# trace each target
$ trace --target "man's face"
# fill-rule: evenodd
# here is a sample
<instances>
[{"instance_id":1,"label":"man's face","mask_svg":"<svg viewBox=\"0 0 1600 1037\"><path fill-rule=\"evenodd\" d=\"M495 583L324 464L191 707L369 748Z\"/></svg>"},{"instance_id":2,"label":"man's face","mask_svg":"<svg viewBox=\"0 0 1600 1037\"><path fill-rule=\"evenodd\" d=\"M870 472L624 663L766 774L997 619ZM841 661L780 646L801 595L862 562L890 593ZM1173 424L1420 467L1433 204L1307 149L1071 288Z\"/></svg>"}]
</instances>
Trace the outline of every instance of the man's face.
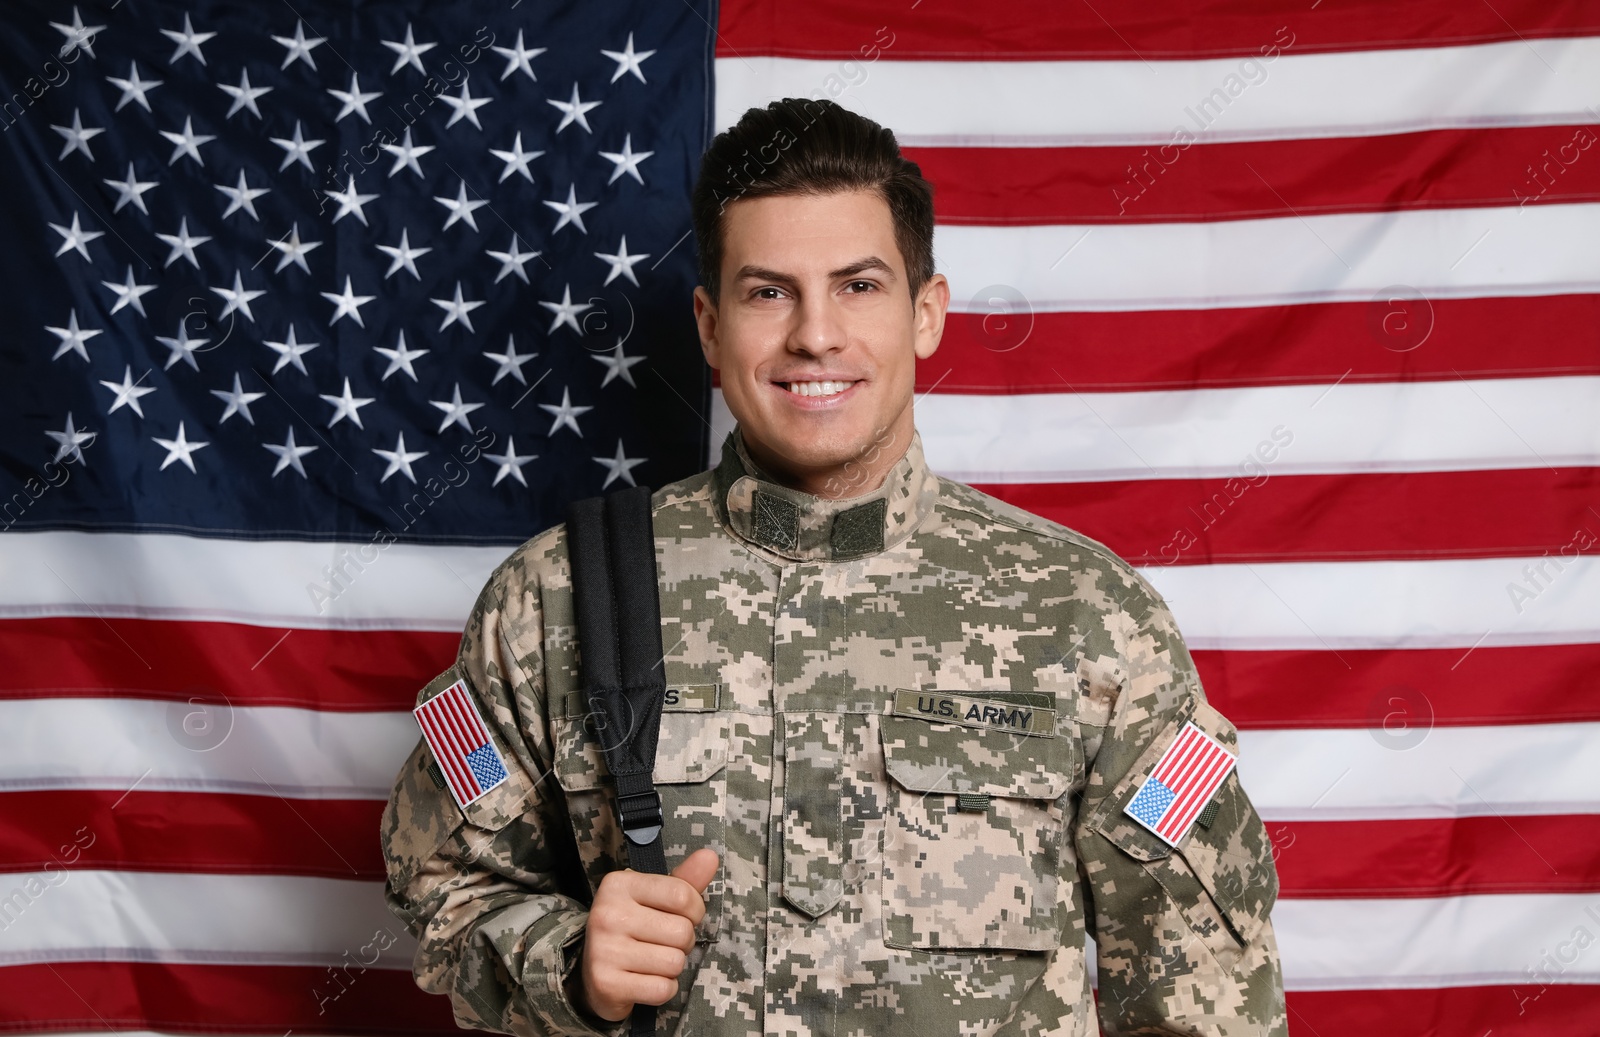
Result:
<instances>
[{"instance_id":1,"label":"man's face","mask_svg":"<svg viewBox=\"0 0 1600 1037\"><path fill-rule=\"evenodd\" d=\"M706 361L719 372L724 397L756 462L809 491L830 497L853 496L874 489L882 473L868 485L840 487L837 479L847 464L887 452L888 463L898 458L910 442L916 359L930 356L937 349L949 296L947 279L937 274L924 285L914 306L888 205L878 192L772 196L734 201L725 210L720 300L713 303L703 286L695 289L695 311Z\"/></svg>"}]
</instances>

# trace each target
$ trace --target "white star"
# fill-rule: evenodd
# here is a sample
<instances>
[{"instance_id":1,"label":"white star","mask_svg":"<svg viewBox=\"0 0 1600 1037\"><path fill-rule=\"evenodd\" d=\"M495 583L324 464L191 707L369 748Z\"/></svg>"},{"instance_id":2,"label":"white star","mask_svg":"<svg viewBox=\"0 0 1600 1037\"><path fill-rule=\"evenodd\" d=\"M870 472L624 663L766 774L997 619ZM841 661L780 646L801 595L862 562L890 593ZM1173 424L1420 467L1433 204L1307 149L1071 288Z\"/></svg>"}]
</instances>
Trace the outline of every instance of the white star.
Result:
<instances>
[{"instance_id":1,"label":"white star","mask_svg":"<svg viewBox=\"0 0 1600 1037\"><path fill-rule=\"evenodd\" d=\"M209 445L207 441L188 441L186 437L185 423L181 421L176 439L165 439L158 437L151 438L169 452L158 470L163 470L175 462L181 462L193 472L197 472L192 456L194 452Z\"/></svg>"},{"instance_id":2,"label":"white star","mask_svg":"<svg viewBox=\"0 0 1600 1037\"><path fill-rule=\"evenodd\" d=\"M158 182L137 182L133 164L130 160L126 179L121 181L106 178L102 181L117 192L119 196L113 210L113 215L126 205L131 203L143 213L148 214L148 210L142 199L142 194L156 186Z\"/></svg>"},{"instance_id":3,"label":"white star","mask_svg":"<svg viewBox=\"0 0 1600 1037\"><path fill-rule=\"evenodd\" d=\"M86 345L87 340L102 333L101 330L80 328L74 307L70 310L68 326L64 328L51 326L46 326L46 330L57 336L61 343L51 359L54 361L70 351L78 353L85 361L89 360Z\"/></svg>"},{"instance_id":4,"label":"white star","mask_svg":"<svg viewBox=\"0 0 1600 1037\"><path fill-rule=\"evenodd\" d=\"M599 203L579 203L575 196L575 184L569 186L569 193L565 202L544 199L544 204L561 214L552 232L554 234L570 223L574 225L583 233L587 233L582 217L583 213L595 207Z\"/></svg>"},{"instance_id":5,"label":"white star","mask_svg":"<svg viewBox=\"0 0 1600 1037\"><path fill-rule=\"evenodd\" d=\"M364 427L359 415L359 409L373 402L373 398L353 398L349 377L345 377L342 395L319 394L322 399L335 407L335 412L326 427L330 428L338 422L347 418L358 427Z\"/></svg>"},{"instance_id":6,"label":"white star","mask_svg":"<svg viewBox=\"0 0 1600 1037\"><path fill-rule=\"evenodd\" d=\"M412 350L408 348L403 329L398 336L396 348L391 349L376 347L375 351L389 359L389 365L381 377L381 381L386 381L388 377L398 371L403 371L415 381L417 381L417 375L412 365L412 361L428 353L428 349Z\"/></svg>"},{"instance_id":7,"label":"white star","mask_svg":"<svg viewBox=\"0 0 1600 1037\"><path fill-rule=\"evenodd\" d=\"M477 109L491 102L494 98L486 97L473 98L470 94L468 81L462 82L460 98L454 98L441 94L436 98L453 109L453 113L445 125L446 130L464 118L481 131L482 127L476 114Z\"/></svg>"},{"instance_id":8,"label":"white star","mask_svg":"<svg viewBox=\"0 0 1600 1037\"><path fill-rule=\"evenodd\" d=\"M253 204L254 200L270 192L271 188L251 189L247 183L245 171L240 169L237 185L232 187L219 184L213 186L217 190L230 198L230 204L221 215L224 219L241 208L259 223L259 216Z\"/></svg>"},{"instance_id":9,"label":"white star","mask_svg":"<svg viewBox=\"0 0 1600 1037\"><path fill-rule=\"evenodd\" d=\"M74 211L71 228L52 223L47 224L54 230L63 236L64 241L54 255L58 257L70 250L75 250L87 260L91 260L86 245L104 235L105 232L87 231L81 228L78 212Z\"/></svg>"},{"instance_id":10,"label":"white star","mask_svg":"<svg viewBox=\"0 0 1600 1037\"><path fill-rule=\"evenodd\" d=\"M150 112L151 108L146 95L148 91L162 84L163 80L142 80L136 62L130 62L129 76L125 79L108 76L106 80L121 90L121 96L114 110L119 111L129 102L136 102Z\"/></svg>"},{"instance_id":11,"label":"white star","mask_svg":"<svg viewBox=\"0 0 1600 1037\"><path fill-rule=\"evenodd\" d=\"M526 263L540 255L540 251L520 252L518 236L514 234L507 251L486 250L486 254L493 258L501 261L502 265L494 283L498 284L505 276L513 273L526 283L530 283L524 268Z\"/></svg>"},{"instance_id":12,"label":"white star","mask_svg":"<svg viewBox=\"0 0 1600 1037\"><path fill-rule=\"evenodd\" d=\"M397 59L391 71L391 76L399 72L401 68L410 63L420 73L427 75L420 59L422 54L436 47L437 43L415 44L412 27L409 22L404 42L380 41L383 45L397 54Z\"/></svg>"},{"instance_id":13,"label":"white star","mask_svg":"<svg viewBox=\"0 0 1600 1037\"><path fill-rule=\"evenodd\" d=\"M71 127L52 125L51 129L61 135L65 142L58 157L58 161L64 158L73 151L80 151L92 162L94 157L88 145L88 140L106 131L102 128L86 128L82 126L79 109L75 108Z\"/></svg>"},{"instance_id":14,"label":"white star","mask_svg":"<svg viewBox=\"0 0 1600 1037\"><path fill-rule=\"evenodd\" d=\"M626 73L631 73L641 82L647 82L640 68L641 63L657 52L653 50L635 53L633 35L630 31L624 51L620 52L605 50L600 50L603 55L617 62L618 66L610 82L614 83Z\"/></svg>"},{"instance_id":15,"label":"white star","mask_svg":"<svg viewBox=\"0 0 1600 1037\"><path fill-rule=\"evenodd\" d=\"M287 468L291 468L303 478L308 477L300 459L319 448L315 446L301 447L296 445L294 431L291 425L288 430L286 440L282 445L262 444L263 448L277 456L278 461L271 474L275 477Z\"/></svg>"},{"instance_id":16,"label":"white star","mask_svg":"<svg viewBox=\"0 0 1600 1037\"><path fill-rule=\"evenodd\" d=\"M471 432L472 427L467 417L471 412L484 406L480 403L464 403L461 398L459 381L455 386L451 401L429 401L430 404L444 412L445 416L437 432L441 433L452 423L461 425L466 431Z\"/></svg>"},{"instance_id":17,"label":"white star","mask_svg":"<svg viewBox=\"0 0 1600 1037\"><path fill-rule=\"evenodd\" d=\"M632 486L636 484L631 474L631 469L644 462L647 458L628 459L624 452L622 442L619 438L614 456L609 458L596 456L591 459L607 468L608 474L601 488L603 490L619 477Z\"/></svg>"},{"instance_id":18,"label":"white star","mask_svg":"<svg viewBox=\"0 0 1600 1037\"><path fill-rule=\"evenodd\" d=\"M180 229L177 235L155 234L159 239L171 246L172 250L163 266L168 267L181 256L186 259L198 270L198 263L193 247L211 240L211 236L189 236L187 231L186 216L180 220Z\"/></svg>"},{"instance_id":19,"label":"white star","mask_svg":"<svg viewBox=\"0 0 1600 1037\"><path fill-rule=\"evenodd\" d=\"M126 405L143 419L142 407L138 401L142 397L156 391L155 387L140 387L131 378L131 365L125 365L124 380L120 383L102 379L99 384L114 392L114 399L107 413L111 414Z\"/></svg>"},{"instance_id":20,"label":"white star","mask_svg":"<svg viewBox=\"0 0 1600 1037\"><path fill-rule=\"evenodd\" d=\"M219 426L223 424L236 413L241 414L249 424L254 425L254 420L249 408L251 403L264 397L265 393L243 393L239 374L235 372L231 391L219 390L211 390L210 393L226 403L225 411L219 421Z\"/></svg>"},{"instance_id":21,"label":"white star","mask_svg":"<svg viewBox=\"0 0 1600 1037\"><path fill-rule=\"evenodd\" d=\"M532 81L538 80L528 60L545 52L547 48L524 49L523 40L523 30L519 29L517 40L514 48L494 46L490 49L507 59L508 64L500 79L504 80L518 70L525 72Z\"/></svg>"},{"instance_id":22,"label":"white star","mask_svg":"<svg viewBox=\"0 0 1600 1037\"><path fill-rule=\"evenodd\" d=\"M70 455L78 463L84 463L82 446L92 444L98 433L87 432L87 426L81 429L75 427L71 412L69 411L64 430L60 432L48 430L44 433L58 445L53 461L58 462Z\"/></svg>"},{"instance_id":23,"label":"white star","mask_svg":"<svg viewBox=\"0 0 1600 1037\"><path fill-rule=\"evenodd\" d=\"M181 359L195 370L200 370L194 354L209 343L209 339L189 339L186 324L180 320L178 336L174 338L157 336L157 341L169 348L170 354L163 370L169 369Z\"/></svg>"},{"instance_id":24,"label":"white star","mask_svg":"<svg viewBox=\"0 0 1600 1037\"><path fill-rule=\"evenodd\" d=\"M554 416L554 421L548 434L552 435L564 425L568 426L581 437L582 433L577 424L576 417L594 408L590 406L573 406L570 401L569 390L564 387L562 403L558 405L539 404L540 408L546 410Z\"/></svg>"},{"instance_id":25,"label":"white star","mask_svg":"<svg viewBox=\"0 0 1600 1037\"><path fill-rule=\"evenodd\" d=\"M414 262L415 259L433 250L431 247L411 248L408 241L408 230L403 229L401 240L397 246L376 245L378 249L391 257L393 261L385 276L385 280L399 270L404 269L420 282L420 275Z\"/></svg>"},{"instance_id":26,"label":"white star","mask_svg":"<svg viewBox=\"0 0 1600 1037\"><path fill-rule=\"evenodd\" d=\"M156 288L156 284L137 284L130 263L127 267L125 281L121 283L106 281L102 281L103 285L108 288L116 295L117 299L110 312L113 315L123 308L131 306L142 316L147 316L140 297Z\"/></svg>"},{"instance_id":27,"label":"white star","mask_svg":"<svg viewBox=\"0 0 1600 1037\"><path fill-rule=\"evenodd\" d=\"M612 351L602 354L591 353L590 357L607 368L606 374L601 384L602 388L615 378L620 377L630 385L637 388L629 369L634 365L647 359L643 356L629 357L624 354L622 341L620 339Z\"/></svg>"},{"instance_id":28,"label":"white star","mask_svg":"<svg viewBox=\"0 0 1600 1037\"><path fill-rule=\"evenodd\" d=\"M650 256L650 254L629 254L626 248L626 238L623 234L617 254L593 253L597 257L607 262L612 266L602 286L608 285L619 275L626 277L632 284L640 285L632 269L635 264Z\"/></svg>"},{"instance_id":29,"label":"white star","mask_svg":"<svg viewBox=\"0 0 1600 1037\"><path fill-rule=\"evenodd\" d=\"M574 82L570 100L565 102L547 98L547 103L565 112L555 132L560 132L575 121L587 132L593 132L586 119L586 113L604 102L599 101L589 102L582 102L579 96L578 85Z\"/></svg>"},{"instance_id":30,"label":"white star","mask_svg":"<svg viewBox=\"0 0 1600 1037\"><path fill-rule=\"evenodd\" d=\"M178 44L177 48L169 60L169 65L173 64L186 54L191 54L204 66L206 61L200 49L201 45L216 36L215 32L205 33L194 33L189 14L185 13L183 32L163 29L159 31Z\"/></svg>"},{"instance_id":31,"label":"white star","mask_svg":"<svg viewBox=\"0 0 1600 1037\"><path fill-rule=\"evenodd\" d=\"M467 200L467 190L462 178L457 197L453 199L434 195L434 200L449 209L451 213L442 229L447 230L458 221L465 221L474 231L478 230L473 213L477 209L488 204L487 199L472 201Z\"/></svg>"},{"instance_id":32,"label":"white star","mask_svg":"<svg viewBox=\"0 0 1600 1037\"><path fill-rule=\"evenodd\" d=\"M198 146L216 140L215 135L194 134L192 127L192 117L186 117L184 129L181 133L169 131L160 131L160 135L176 145L168 163L173 166L180 156L187 154L203 167L204 162L198 151Z\"/></svg>"},{"instance_id":33,"label":"white star","mask_svg":"<svg viewBox=\"0 0 1600 1037\"><path fill-rule=\"evenodd\" d=\"M525 487L528 485L521 471L522 467L536 459L540 455L518 455L515 450L514 437L508 437L507 453L500 455L492 455L484 454L486 458L498 466L496 474L491 486L497 486L500 481L509 475Z\"/></svg>"},{"instance_id":34,"label":"white star","mask_svg":"<svg viewBox=\"0 0 1600 1037\"><path fill-rule=\"evenodd\" d=\"M416 480L411 468L411 462L425 457L427 452L406 452L403 431L397 434L396 448L392 451L375 448L371 451L388 461L388 466L380 480L380 484L399 471L415 484Z\"/></svg>"},{"instance_id":35,"label":"white star","mask_svg":"<svg viewBox=\"0 0 1600 1037\"><path fill-rule=\"evenodd\" d=\"M537 352L526 354L520 354L516 351L514 337L508 335L508 342L505 354L500 354L484 351L483 356L494 361L498 366L490 385L496 384L504 377L510 375L520 383L526 385L526 379L521 369L522 366L537 356Z\"/></svg>"},{"instance_id":36,"label":"white star","mask_svg":"<svg viewBox=\"0 0 1600 1037\"><path fill-rule=\"evenodd\" d=\"M360 326L365 327L358 308L373 300L376 296L356 296L352 290L351 277L347 274L345 287L342 293L321 292L322 297L336 304L336 309L329 323L330 327L342 317L348 315Z\"/></svg>"},{"instance_id":37,"label":"white star","mask_svg":"<svg viewBox=\"0 0 1600 1037\"><path fill-rule=\"evenodd\" d=\"M323 193L339 203L339 210L332 219L331 223L336 223L347 214L354 212L356 216L364 225L369 225L364 213L364 204L379 196L375 194L359 194L356 190L353 173L348 178L347 188L342 192L324 190Z\"/></svg>"},{"instance_id":38,"label":"white star","mask_svg":"<svg viewBox=\"0 0 1600 1037\"><path fill-rule=\"evenodd\" d=\"M624 147L621 152L615 153L600 152L601 156L614 163L615 167L607 183L613 182L626 172L640 183L644 183L637 164L654 155L653 151L634 153L631 148L631 132L625 136Z\"/></svg>"},{"instance_id":39,"label":"white star","mask_svg":"<svg viewBox=\"0 0 1600 1037\"><path fill-rule=\"evenodd\" d=\"M362 92L359 88L358 74L352 72L350 88L347 92L331 88L326 91L342 102L342 106L335 118L336 123L352 113L359 115L362 120L370 125L371 120L366 108L366 102L381 97L381 92Z\"/></svg>"},{"instance_id":40,"label":"white star","mask_svg":"<svg viewBox=\"0 0 1600 1037\"><path fill-rule=\"evenodd\" d=\"M292 364L304 374L309 374L302 360L303 355L318 347L319 343L314 342L303 344L297 342L295 326L291 323L286 341L278 342L267 341L263 344L280 355L271 373L275 374L285 366Z\"/></svg>"},{"instance_id":41,"label":"white star","mask_svg":"<svg viewBox=\"0 0 1600 1037\"><path fill-rule=\"evenodd\" d=\"M241 273L236 269L235 277L232 288L210 287L210 291L217 294L227 303L217 319L220 321L236 310L242 313L254 324L254 318L249 303L267 293L263 290L245 290L242 285Z\"/></svg>"},{"instance_id":42,"label":"white star","mask_svg":"<svg viewBox=\"0 0 1600 1037\"><path fill-rule=\"evenodd\" d=\"M287 48L287 52L279 71L284 69L297 60L302 60L315 70L317 66L311 52L315 47L324 43L326 38L318 37L307 38L303 31L303 24L298 18L294 36L288 37L273 35L271 39Z\"/></svg>"},{"instance_id":43,"label":"white star","mask_svg":"<svg viewBox=\"0 0 1600 1037\"><path fill-rule=\"evenodd\" d=\"M572 303L570 296L570 283L564 287L563 299L559 303L551 301L540 301L539 305L555 314L549 333L554 333L562 324L569 324L577 334L584 334L575 317L594 306L589 303Z\"/></svg>"},{"instance_id":44,"label":"white star","mask_svg":"<svg viewBox=\"0 0 1600 1037\"><path fill-rule=\"evenodd\" d=\"M239 86L229 86L225 84L218 84L219 88L233 98L233 103L226 114L225 119L231 119L240 109L247 109L260 120L261 113L256 103L257 99L266 93L273 91L274 87L252 87L249 80L248 69L243 69L241 75Z\"/></svg>"},{"instance_id":45,"label":"white star","mask_svg":"<svg viewBox=\"0 0 1600 1037\"><path fill-rule=\"evenodd\" d=\"M86 26L82 21L76 4L73 9L73 21L70 26L52 21L51 26L64 34L68 39L58 51L58 56L63 58L74 49L80 48L92 58L98 60L92 48L94 35L107 26L101 25Z\"/></svg>"},{"instance_id":46,"label":"white star","mask_svg":"<svg viewBox=\"0 0 1600 1037\"><path fill-rule=\"evenodd\" d=\"M302 242L298 234L298 225L296 221L292 226L291 233L286 238L269 242L270 246L284 253L274 272L279 274L292 262L309 275L310 271L305 255L321 245L320 241Z\"/></svg>"},{"instance_id":47,"label":"white star","mask_svg":"<svg viewBox=\"0 0 1600 1037\"><path fill-rule=\"evenodd\" d=\"M502 182L514 173L522 175L531 183L535 181L528 167L528 162L543 155L544 151L525 152L522 148L520 131L517 132L512 150L507 151L490 149L491 154L507 164L498 182Z\"/></svg>"},{"instance_id":48,"label":"white star","mask_svg":"<svg viewBox=\"0 0 1600 1037\"><path fill-rule=\"evenodd\" d=\"M446 314L438 330L442 331L453 323L459 322L466 326L468 331L476 333L468 314L473 310L484 305L484 301L463 301L461 281L457 280L453 299L444 299L434 298L429 300L444 309Z\"/></svg>"},{"instance_id":49,"label":"white star","mask_svg":"<svg viewBox=\"0 0 1600 1037\"><path fill-rule=\"evenodd\" d=\"M286 154L279 168L280 173L293 163L299 162L312 172L317 172L310 159L310 151L325 143L324 139L305 140L302 135L301 121L297 119L292 138L269 138L271 142L285 149Z\"/></svg>"},{"instance_id":50,"label":"white star","mask_svg":"<svg viewBox=\"0 0 1600 1037\"><path fill-rule=\"evenodd\" d=\"M409 168L421 179L424 175L416 159L435 150L437 146L413 146L411 128L407 127L402 143L398 145L390 144L381 145L383 150L396 156L394 164L388 174L391 178L403 168Z\"/></svg>"}]
</instances>

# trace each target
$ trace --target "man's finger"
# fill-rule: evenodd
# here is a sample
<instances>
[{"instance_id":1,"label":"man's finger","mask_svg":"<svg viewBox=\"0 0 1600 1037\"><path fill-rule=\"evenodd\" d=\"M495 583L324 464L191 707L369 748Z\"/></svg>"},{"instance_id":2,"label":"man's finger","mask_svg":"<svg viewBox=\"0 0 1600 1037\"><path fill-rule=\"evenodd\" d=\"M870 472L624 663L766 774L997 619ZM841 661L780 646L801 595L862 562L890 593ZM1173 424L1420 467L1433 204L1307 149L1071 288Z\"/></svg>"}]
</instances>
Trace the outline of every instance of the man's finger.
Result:
<instances>
[{"instance_id":1,"label":"man's finger","mask_svg":"<svg viewBox=\"0 0 1600 1037\"><path fill-rule=\"evenodd\" d=\"M709 848L701 848L690 855L671 872L673 876L682 879L695 888L696 892L703 894L709 883L715 877L719 863L719 859L715 851Z\"/></svg>"},{"instance_id":2,"label":"man's finger","mask_svg":"<svg viewBox=\"0 0 1600 1037\"><path fill-rule=\"evenodd\" d=\"M676 876L641 875L631 891L633 898L637 904L686 918L697 925L705 913L705 904L700 891L685 880Z\"/></svg>"}]
</instances>

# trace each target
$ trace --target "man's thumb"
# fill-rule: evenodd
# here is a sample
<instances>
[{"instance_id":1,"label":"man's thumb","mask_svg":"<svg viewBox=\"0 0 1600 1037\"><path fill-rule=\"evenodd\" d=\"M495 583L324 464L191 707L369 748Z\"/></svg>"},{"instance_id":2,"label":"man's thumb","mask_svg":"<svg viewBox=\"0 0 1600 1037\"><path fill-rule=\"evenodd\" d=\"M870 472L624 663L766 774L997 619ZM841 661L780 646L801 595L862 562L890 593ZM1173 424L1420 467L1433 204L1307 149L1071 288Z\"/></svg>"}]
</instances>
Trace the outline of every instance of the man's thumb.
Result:
<instances>
[{"instance_id":1,"label":"man's thumb","mask_svg":"<svg viewBox=\"0 0 1600 1037\"><path fill-rule=\"evenodd\" d=\"M719 863L719 859L715 851L708 848L701 848L689 856L672 871L672 875L685 881L695 888L697 892L703 893L711 880L715 876Z\"/></svg>"}]
</instances>

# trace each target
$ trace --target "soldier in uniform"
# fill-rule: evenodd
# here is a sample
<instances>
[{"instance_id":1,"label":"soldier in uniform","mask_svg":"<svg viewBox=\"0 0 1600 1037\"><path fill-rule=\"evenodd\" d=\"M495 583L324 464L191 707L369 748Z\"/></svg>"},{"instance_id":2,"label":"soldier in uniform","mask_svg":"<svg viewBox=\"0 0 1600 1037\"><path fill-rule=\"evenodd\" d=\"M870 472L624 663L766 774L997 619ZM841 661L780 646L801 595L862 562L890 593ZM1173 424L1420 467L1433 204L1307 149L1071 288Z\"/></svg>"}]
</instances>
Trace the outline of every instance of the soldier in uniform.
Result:
<instances>
[{"instance_id":1,"label":"soldier in uniform","mask_svg":"<svg viewBox=\"0 0 1600 1037\"><path fill-rule=\"evenodd\" d=\"M1236 754L1236 729L1208 703L1168 607L1136 570L1089 538L929 470L912 417L915 362L937 349L950 292L932 260L932 189L885 128L825 101L787 99L749 112L707 150L693 201L701 267L694 305L703 347L736 422L715 467L652 493L667 690L654 778L664 800L666 876L630 871L604 756L584 699L565 526L557 525L530 539L494 571L470 616L455 664L420 692L419 702L462 682L506 764L507 781L460 807L423 742L404 764L382 822L390 908L420 940L413 971L421 988L448 996L461 1026L524 1035L622 1035L635 1002L658 1005L661 1035L893 1035L1285 1034L1285 1005L1270 913L1278 887L1268 836L1233 771L1173 845L1127 810L1181 732L1195 728Z\"/></svg>"}]
</instances>

